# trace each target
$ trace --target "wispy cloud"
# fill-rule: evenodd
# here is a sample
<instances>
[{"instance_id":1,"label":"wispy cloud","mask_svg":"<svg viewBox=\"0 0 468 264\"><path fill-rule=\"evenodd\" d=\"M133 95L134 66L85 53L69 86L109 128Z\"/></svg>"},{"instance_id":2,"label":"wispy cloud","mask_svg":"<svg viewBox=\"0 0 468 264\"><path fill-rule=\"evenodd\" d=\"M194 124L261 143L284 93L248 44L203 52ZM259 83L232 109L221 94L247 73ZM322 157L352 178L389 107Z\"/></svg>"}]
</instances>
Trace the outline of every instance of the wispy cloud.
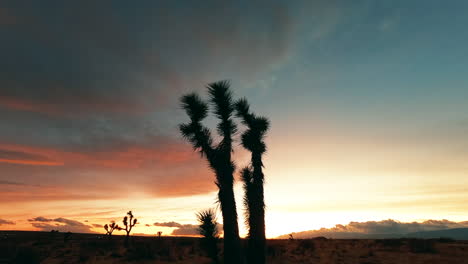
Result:
<instances>
[{"instance_id":1,"label":"wispy cloud","mask_svg":"<svg viewBox=\"0 0 468 264\"><path fill-rule=\"evenodd\" d=\"M0 226L3 225L15 225L15 222L3 219L0 219Z\"/></svg>"},{"instance_id":2,"label":"wispy cloud","mask_svg":"<svg viewBox=\"0 0 468 264\"><path fill-rule=\"evenodd\" d=\"M63 165L63 163L50 160L46 157L38 154L22 152L23 151L16 151L1 149L0 145L0 163L6 163L17 164L28 165L51 166L56 166Z\"/></svg>"},{"instance_id":3,"label":"wispy cloud","mask_svg":"<svg viewBox=\"0 0 468 264\"><path fill-rule=\"evenodd\" d=\"M169 227L173 227L178 228L183 226L182 224L175 222L171 221L173 222L157 222L153 224L154 226Z\"/></svg>"},{"instance_id":4,"label":"wispy cloud","mask_svg":"<svg viewBox=\"0 0 468 264\"><path fill-rule=\"evenodd\" d=\"M213 183L212 174L207 167L192 150L188 144L168 138L161 138L149 143L116 142L107 146L77 149L68 151L49 147L6 144L0 144L0 157L4 157L4 160L0 159L0 164L4 173L0 177L1 183L6 186L14 183L18 186L15 190L8 188L0 191L0 196L5 197L10 201L23 199L19 197L23 195L24 199L36 197L36 200L62 198L66 199L83 197L96 198L89 190L95 189L95 194L104 195L117 195L124 186L117 184L108 184L112 182L123 182L132 174L132 181L126 184L152 196L167 197L202 194L213 191L217 188ZM30 164L41 164L32 173L28 173ZM105 193L98 190L103 186L109 187ZM22 158L21 162L1 162L14 160ZM62 164L61 166L45 166L44 161L49 165ZM100 174L98 178L92 176L92 172ZM67 181L60 175L68 175ZM11 182L10 178L16 178L15 182ZM52 187L50 179L55 179Z\"/></svg>"}]
</instances>

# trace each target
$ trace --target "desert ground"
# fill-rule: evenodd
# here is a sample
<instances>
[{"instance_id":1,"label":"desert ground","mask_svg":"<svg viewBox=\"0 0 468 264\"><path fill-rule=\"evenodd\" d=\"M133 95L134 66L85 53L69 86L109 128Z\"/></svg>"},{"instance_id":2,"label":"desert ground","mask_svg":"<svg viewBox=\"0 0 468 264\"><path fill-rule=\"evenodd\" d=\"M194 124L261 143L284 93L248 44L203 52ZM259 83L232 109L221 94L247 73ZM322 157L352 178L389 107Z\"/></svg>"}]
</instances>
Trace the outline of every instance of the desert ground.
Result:
<instances>
[{"instance_id":1,"label":"desert ground","mask_svg":"<svg viewBox=\"0 0 468 264\"><path fill-rule=\"evenodd\" d=\"M36 232L1 231L0 236L0 264L11 263L26 263L30 264L41 263L97 263L101 264L118 263L211 263L201 246L199 238L185 237L147 237L133 236L128 248L124 247L124 236L107 237L99 234L76 234ZM267 253L269 263L314 263L318 264L333 263L353 264L428 263L434 263L455 264L468 263L468 241L457 241L449 239L376 239L337 239L315 238L314 239L268 240ZM219 247L223 244L220 240Z\"/></svg>"}]
</instances>

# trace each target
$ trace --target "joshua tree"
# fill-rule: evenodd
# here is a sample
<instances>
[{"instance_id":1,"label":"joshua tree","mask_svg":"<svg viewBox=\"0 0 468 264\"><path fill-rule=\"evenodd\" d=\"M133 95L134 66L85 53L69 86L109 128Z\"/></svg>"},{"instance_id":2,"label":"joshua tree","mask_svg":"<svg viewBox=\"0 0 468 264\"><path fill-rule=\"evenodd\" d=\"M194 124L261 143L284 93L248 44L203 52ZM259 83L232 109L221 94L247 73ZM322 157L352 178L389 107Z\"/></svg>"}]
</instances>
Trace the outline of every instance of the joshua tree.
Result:
<instances>
[{"instance_id":1,"label":"joshua tree","mask_svg":"<svg viewBox=\"0 0 468 264\"><path fill-rule=\"evenodd\" d=\"M181 98L181 103L183 108L186 112L190 119L189 123L180 125L181 134L194 146L192 147L208 160L209 167L213 170L216 176L215 182L219 189L218 196L222 212L224 227L224 263L228 264L233 263L237 264L242 262L238 224L236 206L233 189L234 178L233 177L235 166L231 158L232 150L233 135L236 131L236 126L231 118L234 110L234 105L232 101L232 96L229 90L229 82L225 81L219 81L207 85L210 101L214 109L213 113L220 121L217 127L218 134L222 137L220 143L213 147L213 141L210 130L201 124L202 120L207 117L208 111L208 106L198 95L193 93L186 95Z\"/></svg>"},{"instance_id":2,"label":"joshua tree","mask_svg":"<svg viewBox=\"0 0 468 264\"><path fill-rule=\"evenodd\" d=\"M121 229L126 231L125 243L125 246L128 246L128 242L131 230L137 223L137 219L133 217L132 211L129 211L125 217L123 219L123 223L125 227Z\"/></svg>"},{"instance_id":3,"label":"joshua tree","mask_svg":"<svg viewBox=\"0 0 468 264\"><path fill-rule=\"evenodd\" d=\"M161 238L162 234L162 231L158 231L157 233L157 237L160 238Z\"/></svg>"},{"instance_id":4,"label":"joshua tree","mask_svg":"<svg viewBox=\"0 0 468 264\"><path fill-rule=\"evenodd\" d=\"M199 229L199 233L203 236L202 243L208 255L213 261L213 263L219 263L218 256L217 239L218 241L219 235L218 228L216 220L216 215L215 210L209 209L197 213L197 218L200 224Z\"/></svg>"},{"instance_id":5,"label":"joshua tree","mask_svg":"<svg viewBox=\"0 0 468 264\"><path fill-rule=\"evenodd\" d=\"M236 111L236 115L242 119L242 123L247 126L247 130L242 134L241 138L243 147L251 152L251 161L250 166L245 167L242 171L241 176L244 186L245 194L244 201L246 208L246 218L249 228L248 257L248 262L254 264L265 264L265 258L266 243L265 232L265 216L264 187L263 189L264 179L262 157L266 150L266 146L263 140L269 128L269 122L267 118L257 116L250 112L249 105L246 99L241 99L235 105Z\"/></svg>"},{"instance_id":6,"label":"joshua tree","mask_svg":"<svg viewBox=\"0 0 468 264\"><path fill-rule=\"evenodd\" d=\"M114 230L122 230L122 228L117 225L113 220L111 223L111 224L107 225L109 224L104 225L104 229L106 230L106 235L111 236Z\"/></svg>"}]
</instances>

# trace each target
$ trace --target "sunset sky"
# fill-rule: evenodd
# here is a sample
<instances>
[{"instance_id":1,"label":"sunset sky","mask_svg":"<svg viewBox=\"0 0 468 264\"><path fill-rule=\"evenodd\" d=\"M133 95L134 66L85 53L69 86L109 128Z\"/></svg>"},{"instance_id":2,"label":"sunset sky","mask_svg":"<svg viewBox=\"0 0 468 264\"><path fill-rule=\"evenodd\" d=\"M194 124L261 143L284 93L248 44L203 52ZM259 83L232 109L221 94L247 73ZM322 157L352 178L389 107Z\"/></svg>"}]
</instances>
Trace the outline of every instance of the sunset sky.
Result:
<instances>
[{"instance_id":1,"label":"sunset sky","mask_svg":"<svg viewBox=\"0 0 468 264\"><path fill-rule=\"evenodd\" d=\"M254 112L269 117L272 126L267 137L268 152L265 156L267 237L349 223L393 219L405 222L446 219L457 222L468 220L468 35L468 1L324 1L137 1L0 1L0 178L0 230L34 230L69 229L74 232L103 232L102 226L112 220L120 221L129 209L139 220L135 233L155 234L158 230L170 235L178 226L180 234L196 225L196 211L217 206L214 178L206 163L179 134L177 125L188 120L179 103L180 96L195 90L206 98L205 86L208 82L230 79L235 98L247 97ZM236 188L241 236L246 234L243 218L241 183ZM249 156L236 141L235 157L238 167L246 166ZM206 121L214 128L215 118Z\"/></svg>"}]
</instances>

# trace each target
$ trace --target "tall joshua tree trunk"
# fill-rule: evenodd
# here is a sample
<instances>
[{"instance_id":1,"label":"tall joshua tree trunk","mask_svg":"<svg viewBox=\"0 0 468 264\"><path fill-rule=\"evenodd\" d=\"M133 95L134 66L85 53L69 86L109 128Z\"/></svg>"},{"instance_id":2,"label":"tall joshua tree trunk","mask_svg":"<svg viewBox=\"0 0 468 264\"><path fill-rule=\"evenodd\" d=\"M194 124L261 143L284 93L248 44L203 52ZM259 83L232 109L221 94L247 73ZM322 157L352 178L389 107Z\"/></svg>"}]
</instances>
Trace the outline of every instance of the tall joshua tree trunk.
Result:
<instances>
[{"instance_id":1,"label":"tall joshua tree trunk","mask_svg":"<svg viewBox=\"0 0 468 264\"><path fill-rule=\"evenodd\" d=\"M202 125L201 122L208 114L208 105L200 99L199 95L193 94L184 95L181 99L182 107L190 118L190 123L180 125L181 134L193 145L194 149L207 158L210 168L216 173L216 184L219 188L218 197L220 203L223 218L224 238L224 263L231 264L235 264L242 263L242 259L238 226L236 206L233 189L233 184L234 180L233 175L235 168L234 164L231 158L232 148L232 136L236 131L236 125L231 119L234 109L231 92L229 90L229 83L225 81L212 83L207 86L210 97L210 102L214 108L213 112L220 121L217 127L218 132L222 138L218 145L214 148L210 130Z\"/></svg>"},{"instance_id":2,"label":"tall joshua tree trunk","mask_svg":"<svg viewBox=\"0 0 468 264\"><path fill-rule=\"evenodd\" d=\"M251 152L251 164L243 169L242 174L242 179L244 183L245 195L244 202L247 209L246 216L249 227L248 258L249 264L264 264L266 260L265 214L264 191L264 180L262 156L266 150L266 146L263 140L269 128L269 121L263 117L258 117L254 114L250 112L248 103L245 99L241 99L236 104L237 115L248 128L242 135L242 145Z\"/></svg>"}]
</instances>

